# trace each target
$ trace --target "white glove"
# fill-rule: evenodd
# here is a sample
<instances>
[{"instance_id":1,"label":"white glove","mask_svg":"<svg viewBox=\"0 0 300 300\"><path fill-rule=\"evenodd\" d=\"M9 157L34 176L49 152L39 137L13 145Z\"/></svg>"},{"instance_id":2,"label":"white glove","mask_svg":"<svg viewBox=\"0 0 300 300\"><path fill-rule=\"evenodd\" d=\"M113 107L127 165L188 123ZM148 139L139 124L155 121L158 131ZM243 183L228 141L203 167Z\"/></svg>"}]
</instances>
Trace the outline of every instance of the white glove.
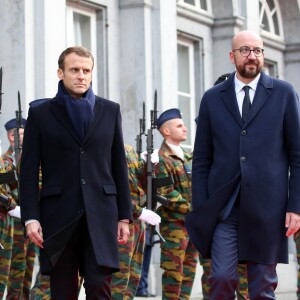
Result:
<instances>
[{"instance_id":1,"label":"white glove","mask_svg":"<svg viewBox=\"0 0 300 300\"><path fill-rule=\"evenodd\" d=\"M157 164L159 161L158 149L154 149L152 154L151 155L151 161L153 164ZM147 162L147 151L143 151L140 155L142 159L146 162Z\"/></svg>"},{"instance_id":2,"label":"white glove","mask_svg":"<svg viewBox=\"0 0 300 300\"><path fill-rule=\"evenodd\" d=\"M151 155L151 161L153 164L157 164L159 162L159 158L158 149L154 149L152 154Z\"/></svg>"},{"instance_id":3,"label":"white glove","mask_svg":"<svg viewBox=\"0 0 300 300\"><path fill-rule=\"evenodd\" d=\"M161 221L161 217L157 214L149 209L143 208L142 212L139 218L140 220L144 221L149 224L152 225L158 225Z\"/></svg>"},{"instance_id":4,"label":"white glove","mask_svg":"<svg viewBox=\"0 0 300 300\"><path fill-rule=\"evenodd\" d=\"M20 218L21 218L20 206L16 206L13 210L8 211L8 214L13 217Z\"/></svg>"}]
</instances>

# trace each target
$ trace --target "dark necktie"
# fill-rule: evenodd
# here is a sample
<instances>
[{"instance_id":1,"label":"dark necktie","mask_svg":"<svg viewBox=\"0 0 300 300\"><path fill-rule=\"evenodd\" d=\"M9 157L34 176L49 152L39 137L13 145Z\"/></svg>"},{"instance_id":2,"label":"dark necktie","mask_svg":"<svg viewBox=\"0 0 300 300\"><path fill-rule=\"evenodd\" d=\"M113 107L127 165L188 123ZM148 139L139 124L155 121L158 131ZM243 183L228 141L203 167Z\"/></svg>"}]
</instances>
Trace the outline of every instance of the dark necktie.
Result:
<instances>
[{"instance_id":1,"label":"dark necktie","mask_svg":"<svg viewBox=\"0 0 300 300\"><path fill-rule=\"evenodd\" d=\"M249 91L250 87L246 85L243 88L244 92L245 90L245 95L243 100L242 109L242 118L244 122L246 118L251 106Z\"/></svg>"}]
</instances>

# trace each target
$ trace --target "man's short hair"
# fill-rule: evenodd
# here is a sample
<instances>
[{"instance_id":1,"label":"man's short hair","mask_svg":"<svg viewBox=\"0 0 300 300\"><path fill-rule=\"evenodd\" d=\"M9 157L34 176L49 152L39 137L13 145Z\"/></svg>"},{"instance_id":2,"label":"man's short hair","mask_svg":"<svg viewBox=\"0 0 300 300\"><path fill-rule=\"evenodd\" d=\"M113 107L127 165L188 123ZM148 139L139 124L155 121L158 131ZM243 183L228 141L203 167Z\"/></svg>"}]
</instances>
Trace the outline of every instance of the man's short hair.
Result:
<instances>
[{"instance_id":1,"label":"man's short hair","mask_svg":"<svg viewBox=\"0 0 300 300\"><path fill-rule=\"evenodd\" d=\"M86 48L81 46L75 46L65 49L60 55L58 61L58 68L64 71L64 61L66 56L72 53L74 53L79 56L89 58L91 58L94 66L94 58L89 49Z\"/></svg>"}]
</instances>

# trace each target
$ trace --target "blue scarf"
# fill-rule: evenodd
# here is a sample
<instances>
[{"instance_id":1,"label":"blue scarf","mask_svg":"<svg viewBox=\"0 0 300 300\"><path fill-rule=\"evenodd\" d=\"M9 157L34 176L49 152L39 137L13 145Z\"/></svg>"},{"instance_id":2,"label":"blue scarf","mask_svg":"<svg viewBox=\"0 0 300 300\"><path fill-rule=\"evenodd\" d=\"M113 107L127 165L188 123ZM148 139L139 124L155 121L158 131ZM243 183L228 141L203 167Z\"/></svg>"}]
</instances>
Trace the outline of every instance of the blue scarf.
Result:
<instances>
[{"instance_id":1,"label":"blue scarf","mask_svg":"<svg viewBox=\"0 0 300 300\"><path fill-rule=\"evenodd\" d=\"M58 84L58 91L56 97L57 102L61 105L65 107L66 111L76 133L80 140L82 142L86 133L90 122L93 116L93 111L95 103L95 96L92 89L92 85L82 96L82 98L78 99L73 98L66 90L63 83L61 79Z\"/></svg>"}]
</instances>

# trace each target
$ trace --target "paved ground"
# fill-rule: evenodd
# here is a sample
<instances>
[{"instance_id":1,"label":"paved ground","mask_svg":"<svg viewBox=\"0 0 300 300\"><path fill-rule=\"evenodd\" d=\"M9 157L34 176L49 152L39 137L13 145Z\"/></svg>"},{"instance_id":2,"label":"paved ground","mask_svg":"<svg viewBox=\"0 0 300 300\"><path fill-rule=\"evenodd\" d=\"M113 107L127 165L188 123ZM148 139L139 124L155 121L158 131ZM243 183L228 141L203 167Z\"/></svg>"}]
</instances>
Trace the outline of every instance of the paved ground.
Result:
<instances>
[{"instance_id":1,"label":"paved ground","mask_svg":"<svg viewBox=\"0 0 300 300\"><path fill-rule=\"evenodd\" d=\"M296 294L294 293L279 293L277 294L276 295L276 299L279 300L297 300ZM148 299L151 300L159 300L162 298L160 297L151 297L147 298L141 297L136 297L133 299L138 300ZM199 296L195 296L190 299L192 300L198 300L202 299L202 296L200 294Z\"/></svg>"},{"instance_id":2,"label":"paved ground","mask_svg":"<svg viewBox=\"0 0 300 300\"><path fill-rule=\"evenodd\" d=\"M286 293L281 292L276 294L276 300L297 300L297 298L295 292L288 293ZM151 297L147 298L143 297L136 297L133 299L138 300L142 300L146 299L151 300L161 300L161 297L159 296L155 297ZM191 298L191 300L200 300L202 299L202 295L200 294L201 295L196 295ZM84 292L82 291L81 295L80 296L79 300L85 300Z\"/></svg>"}]
</instances>

